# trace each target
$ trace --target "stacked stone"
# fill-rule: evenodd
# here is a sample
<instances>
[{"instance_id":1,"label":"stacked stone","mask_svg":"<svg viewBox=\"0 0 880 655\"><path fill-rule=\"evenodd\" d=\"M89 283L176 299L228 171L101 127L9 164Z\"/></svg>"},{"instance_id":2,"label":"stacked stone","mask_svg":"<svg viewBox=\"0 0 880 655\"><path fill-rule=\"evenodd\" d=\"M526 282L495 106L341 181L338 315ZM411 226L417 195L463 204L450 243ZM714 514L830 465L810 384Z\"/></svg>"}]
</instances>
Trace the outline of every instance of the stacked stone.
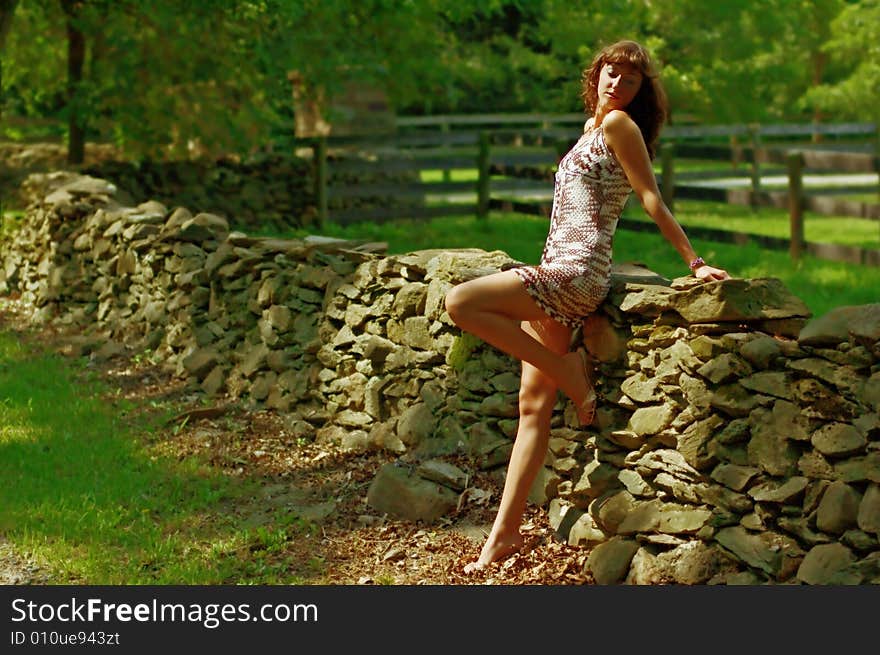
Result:
<instances>
[{"instance_id":1,"label":"stacked stone","mask_svg":"<svg viewBox=\"0 0 880 655\"><path fill-rule=\"evenodd\" d=\"M217 214L227 219L232 229L251 233L257 230L311 227L317 220L312 153L309 148L298 149L297 154L259 153L244 158L229 156L213 160L206 159L132 162L118 159L119 153L111 145L86 144L86 164L68 170L112 182L117 188L116 197L122 204L134 206L152 199L170 206L185 206L197 212ZM333 148L328 157L330 195L328 206L331 212L379 209L410 209L424 206L424 194L417 188L420 182L419 172L400 162L401 152L389 153L378 144L367 152L348 148ZM66 164L66 147L56 144L32 144L0 143L0 195L15 207L26 207L33 198L21 189L29 175L55 171Z\"/></svg>"},{"instance_id":2,"label":"stacked stone","mask_svg":"<svg viewBox=\"0 0 880 655\"><path fill-rule=\"evenodd\" d=\"M145 161L140 163L109 161L83 169L83 173L112 181L115 185L129 193L134 204L153 199L171 205L179 205L222 216L228 220L232 229L247 231L270 228L283 229L309 224L313 218L312 167L307 160L278 154L254 156L244 161L228 158L212 161Z\"/></svg>"},{"instance_id":3,"label":"stacked stone","mask_svg":"<svg viewBox=\"0 0 880 655\"><path fill-rule=\"evenodd\" d=\"M156 348L161 343L174 344L175 334L193 313L206 306L209 295L202 272L207 257L229 233L228 223L220 217L204 213L194 216L183 207L170 212L160 203L151 200L136 207L124 207L115 202L116 187L105 180L77 175L32 176L30 193L37 193L42 183L46 195L30 206L28 217L6 256L6 285L19 288L23 300L43 309L43 319L62 313L61 323L88 324L101 335L121 341L145 339L145 347Z\"/></svg>"},{"instance_id":4,"label":"stacked stone","mask_svg":"<svg viewBox=\"0 0 880 655\"><path fill-rule=\"evenodd\" d=\"M319 331L322 344L317 356L324 367L319 374L321 395L326 398L331 420L318 433L319 439L341 443L353 449L382 448L420 458L456 454L477 455L482 466L489 467L506 459L516 421L518 380L515 361L456 329L443 308L446 291L460 281L499 270L511 260L505 253L477 250L452 252L429 250L367 261L360 265L350 281L338 287L326 305Z\"/></svg>"},{"instance_id":5,"label":"stacked stone","mask_svg":"<svg viewBox=\"0 0 880 655\"><path fill-rule=\"evenodd\" d=\"M234 233L206 261L202 274L210 281L206 312L195 316L193 335L197 343L182 363L187 373L199 380L203 390L211 395L224 391L234 398L247 397L251 402L284 412L291 411L295 405L314 422L321 424L327 417L326 401L317 390L321 368L317 358L321 343L318 330L326 297L350 277L360 262L376 258L370 251L384 248L384 244L360 244L339 240L308 240L254 239Z\"/></svg>"},{"instance_id":6,"label":"stacked stone","mask_svg":"<svg viewBox=\"0 0 880 655\"><path fill-rule=\"evenodd\" d=\"M444 308L445 293L456 283L500 271L512 261L506 253L477 250L425 250L366 262L357 269L351 281L340 286L325 307L324 320L319 329L323 345L318 355L322 364L320 393L327 401L329 421L317 431L318 440L332 442L355 451L382 449L400 454L399 459L382 467L370 486L367 499L373 510L416 521L432 522L460 507L467 499L485 503L487 493L468 484L473 468L504 473L517 427L519 363L454 326ZM546 502L547 496L539 496L535 502Z\"/></svg>"},{"instance_id":7,"label":"stacked stone","mask_svg":"<svg viewBox=\"0 0 880 655\"><path fill-rule=\"evenodd\" d=\"M25 208L28 203L22 192L21 186L30 174L61 170L67 165L67 147L59 143L34 143L0 142L0 195L6 208ZM92 164L118 158L118 151L114 146L107 144L85 143L84 159Z\"/></svg>"},{"instance_id":8,"label":"stacked stone","mask_svg":"<svg viewBox=\"0 0 880 655\"><path fill-rule=\"evenodd\" d=\"M28 193L41 199L31 204L27 217L11 242L4 245L3 291L20 293L22 301L38 309L36 317L82 328L119 350L123 344L149 351L168 368L212 395L222 391L282 410L311 399L310 375L314 374L317 329L326 291L351 275L358 263L373 256L369 251L384 248L384 244L364 244L331 239L280 240L250 238L240 233L230 233L226 219L205 212L194 215L182 206L170 211L156 200L125 208L115 201L116 187L105 180L65 173L29 177ZM322 400L311 406L321 416Z\"/></svg>"},{"instance_id":9,"label":"stacked stone","mask_svg":"<svg viewBox=\"0 0 880 655\"><path fill-rule=\"evenodd\" d=\"M137 163L112 159L102 151L99 162L80 167L80 174L109 181L117 188L116 197L120 203L133 206L152 200L171 206L184 206L196 213L203 212L223 216L229 223L231 229L247 232L270 229L281 230L315 225L317 218L313 165L308 158L276 154L255 155L244 160L225 158L214 161L145 161ZM424 205L424 195L415 188L419 182L418 171L401 170L393 165L383 166L375 154L334 150L328 163L330 194L328 205L331 212L385 208L416 208ZM18 190L20 184L27 186L26 176L39 170L50 171L54 159L10 157L6 166L0 168L0 188L10 189L6 195L25 207L34 197ZM401 193L401 185L412 187L409 193ZM372 192L364 194L363 187L372 188ZM91 159L99 158L91 150Z\"/></svg>"},{"instance_id":10,"label":"stacked stone","mask_svg":"<svg viewBox=\"0 0 880 655\"><path fill-rule=\"evenodd\" d=\"M641 583L766 583L856 584L880 581L880 320L880 305L849 309L845 322L835 315L805 325L808 309L776 280L735 280L705 285L682 279L670 285L623 283L612 293L601 317L587 327L585 338L602 360L604 408L586 443L591 455L580 475L561 482L550 509L553 523L570 543L594 546L587 565L598 581Z\"/></svg>"},{"instance_id":11,"label":"stacked stone","mask_svg":"<svg viewBox=\"0 0 880 655\"><path fill-rule=\"evenodd\" d=\"M51 174L36 174L29 177L23 187L23 193L30 201L27 214L17 230L9 234L9 240L3 241L3 269L0 273L0 288L4 293L17 292L24 302L37 308L44 314L51 314L51 303L94 303L96 295L90 288L95 276L89 263L79 261L75 248L75 243L86 221L97 212L112 204L117 189L108 182L71 173L60 172Z\"/></svg>"}]
</instances>

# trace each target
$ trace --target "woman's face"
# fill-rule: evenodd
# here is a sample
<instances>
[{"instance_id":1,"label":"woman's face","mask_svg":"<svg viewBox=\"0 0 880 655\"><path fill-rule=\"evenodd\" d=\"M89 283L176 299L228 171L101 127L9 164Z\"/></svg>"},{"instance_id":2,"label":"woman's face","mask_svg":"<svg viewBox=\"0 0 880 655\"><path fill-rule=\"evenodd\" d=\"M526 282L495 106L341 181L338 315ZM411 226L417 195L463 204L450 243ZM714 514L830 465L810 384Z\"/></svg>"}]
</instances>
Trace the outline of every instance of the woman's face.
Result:
<instances>
[{"instance_id":1,"label":"woman's face","mask_svg":"<svg viewBox=\"0 0 880 655\"><path fill-rule=\"evenodd\" d=\"M607 111L614 109L624 109L634 99L640 88L642 81L642 74L636 67L628 63L619 63L607 62L601 67L597 88L597 108L602 108Z\"/></svg>"}]
</instances>

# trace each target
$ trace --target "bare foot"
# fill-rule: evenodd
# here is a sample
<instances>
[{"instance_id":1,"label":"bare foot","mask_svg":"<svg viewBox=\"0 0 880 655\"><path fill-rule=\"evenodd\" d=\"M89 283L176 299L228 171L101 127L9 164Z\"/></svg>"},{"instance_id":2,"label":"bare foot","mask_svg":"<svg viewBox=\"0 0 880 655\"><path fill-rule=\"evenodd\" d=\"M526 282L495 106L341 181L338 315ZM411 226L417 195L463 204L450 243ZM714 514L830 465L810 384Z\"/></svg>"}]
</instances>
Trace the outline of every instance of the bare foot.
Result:
<instances>
[{"instance_id":1,"label":"bare foot","mask_svg":"<svg viewBox=\"0 0 880 655\"><path fill-rule=\"evenodd\" d=\"M510 537L494 537L491 535L484 544L479 557L477 561L467 564L464 568L464 574L470 574L481 570L491 563L504 559L517 552L521 549L524 541L522 535L518 533Z\"/></svg>"},{"instance_id":2,"label":"bare foot","mask_svg":"<svg viewBox=\"0 0 880 655\"><path fill-rule=\"evenodd\" d=\"M588 363L586 353L582 350L563 354L563 359L569 372L567 377L571 382L562 388L574 404L580 424L584 426L591 425L595 417L596 395L591 380L591 368Z\"/></svg>"}]
</instances>

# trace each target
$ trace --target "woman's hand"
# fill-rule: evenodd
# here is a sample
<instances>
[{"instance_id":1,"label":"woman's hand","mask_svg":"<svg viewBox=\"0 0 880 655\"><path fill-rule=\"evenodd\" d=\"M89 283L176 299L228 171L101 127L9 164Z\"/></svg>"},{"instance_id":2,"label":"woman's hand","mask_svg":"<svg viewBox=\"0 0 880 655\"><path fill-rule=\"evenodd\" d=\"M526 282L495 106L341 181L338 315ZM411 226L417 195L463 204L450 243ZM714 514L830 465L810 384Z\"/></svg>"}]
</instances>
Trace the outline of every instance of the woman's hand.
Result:
<instances>
[{"instance_id":1,"label":"woman's hand","mask_svg":"<svg viewBox=\"0 0 880 655\"><path fill-rule=\"evenodd\" d=\"M730 275L725 270L717 268L704 264L693 270L694 276L704 281L710 281L730 279Z\"/></svg>"}]
</instances>

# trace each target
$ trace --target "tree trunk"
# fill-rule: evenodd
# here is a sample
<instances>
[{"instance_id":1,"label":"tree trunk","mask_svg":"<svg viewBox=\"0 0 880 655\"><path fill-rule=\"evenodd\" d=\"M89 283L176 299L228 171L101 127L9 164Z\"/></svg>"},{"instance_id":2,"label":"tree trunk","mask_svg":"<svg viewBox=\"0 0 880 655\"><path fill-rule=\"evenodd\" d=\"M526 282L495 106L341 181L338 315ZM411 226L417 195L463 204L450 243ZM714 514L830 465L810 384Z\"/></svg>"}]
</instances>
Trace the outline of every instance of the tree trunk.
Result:
<instances>
[{"instance_id":1,"label":"tree trunk","mask_svg":"<svg viewBox=\"0 0 880 655\"><path fill-rule=\"evenodd\" d=\"M818 49L812 53L812 85L815 87L821 85L823 76L827 61L827 55ZM818 125L823 120L823 113L817 106L813 112L813 123ZM821 136L817 131L812 136L812 141L817 142L821 141Z\"/></svg>"},{"instance_id":2,"label":"tree trunk","mask_svg":"<svg viewBox=\"0 0 880 655\"><path fill-rule=\"evenodd\" d=\"M75 0L61 0L62 7L67 17L68 61L67 100L68 108L68 156L67 160L69 164L80 164L84 162L85 144L85 135L80 104L77 92L82 82L86 47L84 34L80 31L76 24L76 18L82 3Z\"/></svg>"},{"instance_id":3,"label":"tree trunk","mask_svg":"<svg viewBox=\"0 0 880 655\"><path fill-rule=\"evenodd\" d=\"M0 0L0 52L4 49L6 37L11 27L13 17L18 0Z\"/></svg>"},{"instance_id":4,"label":"tree trunk","mask_svg":"<svg viewBox=\"0 0 880 655\"><path fill-rule=\"evenodd\" d=\"M4 50L6 38L11 26L14 13L18 0L0 0L0 52ZM3 111L1 102L0 105L0 119L2 119Z\"/></svg>"}]
</instances>

